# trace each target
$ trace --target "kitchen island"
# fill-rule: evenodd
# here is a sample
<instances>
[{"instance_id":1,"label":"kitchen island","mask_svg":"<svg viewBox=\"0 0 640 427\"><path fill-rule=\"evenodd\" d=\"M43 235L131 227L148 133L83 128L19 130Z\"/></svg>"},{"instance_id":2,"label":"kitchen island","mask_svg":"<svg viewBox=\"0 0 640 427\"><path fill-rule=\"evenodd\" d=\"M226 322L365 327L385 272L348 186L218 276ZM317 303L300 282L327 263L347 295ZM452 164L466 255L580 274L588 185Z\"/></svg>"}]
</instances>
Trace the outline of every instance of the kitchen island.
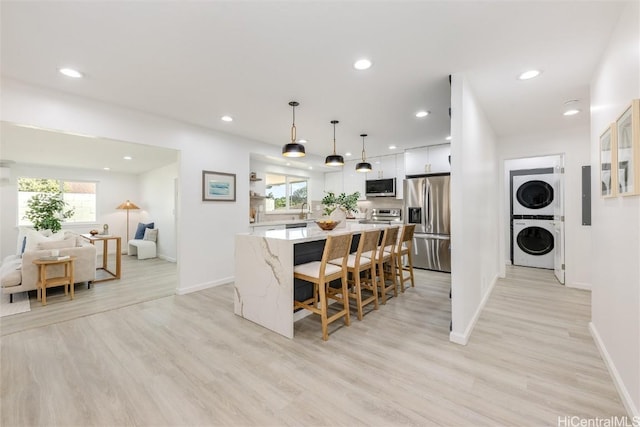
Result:
<instances>
[{"instance_id":1,"label":"kitchen island","mask_svg":"<svg viewBox=\"0 0 640 427\"><path fill-rule=\"evenodd\" d=\"M359 234L363 231L375 229L384 229L389 225L347 223L346 227L324 232L313 223L305 228L260 231L236 235L235 248L234 313L244 318L289 338L293 338L294 314L293 310L294 290L294 282L293 271L294 265L321 259L322 253L327 236L349 233Z\"/></svg>"}]
</instances>

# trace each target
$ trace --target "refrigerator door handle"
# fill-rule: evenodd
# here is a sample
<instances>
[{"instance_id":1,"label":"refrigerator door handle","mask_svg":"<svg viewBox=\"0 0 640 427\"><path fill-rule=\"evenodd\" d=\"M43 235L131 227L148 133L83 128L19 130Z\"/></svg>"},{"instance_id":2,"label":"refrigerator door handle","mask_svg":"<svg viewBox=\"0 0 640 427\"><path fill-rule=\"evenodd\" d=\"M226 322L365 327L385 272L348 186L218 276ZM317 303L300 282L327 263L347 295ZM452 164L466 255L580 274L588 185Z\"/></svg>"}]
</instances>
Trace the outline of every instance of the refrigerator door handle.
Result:
<instances>
[{"instance_id":1,"label":"refrigerator door handle","mask_svg":"<svg viewBox=\"0 0 640 427\"><path fill-rule=\"evenodd\" d=\"M429 186L428 180L425 180L425 191L426 209L425 222L426 220L425 227L425 231L430 232L431 230L432 221L431 202L431 192Z\"/></svg>"}]
</instances>

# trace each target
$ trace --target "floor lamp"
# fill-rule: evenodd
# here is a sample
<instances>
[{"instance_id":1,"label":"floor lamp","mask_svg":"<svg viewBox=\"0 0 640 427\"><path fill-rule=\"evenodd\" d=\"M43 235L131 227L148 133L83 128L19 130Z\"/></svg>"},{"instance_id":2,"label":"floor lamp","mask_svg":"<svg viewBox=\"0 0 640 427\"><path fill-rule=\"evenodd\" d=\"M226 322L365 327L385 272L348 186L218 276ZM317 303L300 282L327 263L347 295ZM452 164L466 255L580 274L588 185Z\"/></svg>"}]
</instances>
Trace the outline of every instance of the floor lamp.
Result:
<instances>
[{"instance_id":1,"label":"floor lamp","mask_svg":"<svg viewBox=\"0 0 640 427\"><path fill-rule=\"evenodd\" d=\"M127 217L126 224L126 240L128 243L129 239L129 211L135 209L140 209L138 206L128 200L127 201L119 205L116 209L122 209L126 210Z\"/></svg>"}]
</instances>

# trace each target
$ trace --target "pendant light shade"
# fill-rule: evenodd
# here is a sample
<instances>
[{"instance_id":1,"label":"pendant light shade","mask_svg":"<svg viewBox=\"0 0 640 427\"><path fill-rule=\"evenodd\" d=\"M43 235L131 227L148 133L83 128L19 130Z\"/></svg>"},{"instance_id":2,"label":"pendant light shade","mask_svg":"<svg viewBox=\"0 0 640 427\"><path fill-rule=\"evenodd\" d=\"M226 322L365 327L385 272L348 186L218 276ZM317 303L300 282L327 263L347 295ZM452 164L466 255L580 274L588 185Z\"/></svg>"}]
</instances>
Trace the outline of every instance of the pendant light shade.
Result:
<instances>
[{"instance_id":1,"label":"pendant light shade","mask_svg":"<svg viewBox=\"0 0 640 427\"><path fill-rule=\"evenodd\" d=\"M344 165L344 160L343 156L336 154L336 146L335 129L335 125L340 122L336 120L332 120L331 122L333 125L333 154L326 157L325 161L325 165L330 166L340 166Z\"/></svg>"},{"instance_id":2,"label":"pendant light shade","mask_svg":"<svg viewBox=\"0 0 640 427\"><path fill-rule=\"evenodd\" d=\"M284 145L282 151L282 155L286 157L301 157L305 156L305 147L301 144L296 142L295 112L295 107L299 105L299 103L295 101L288 102L292 109L292 114L293 118L291 132L291 142Z\"/></svg>"},{"instance_id":3,"label":"pendant light shade","mask_svg":"<svg viewBox=\"0 0 640 427\"><path fill-rule=\"evenodd\" d=\"M356 171L359 172L371 172L372 170L372 166L370 163L366 162L365 149L365 145L364 138L368 135L366 134L362 134L359 136L361 136L363 140L362 147L362 162L359 162L356 166Z\"/></svg>"}]
</instances>

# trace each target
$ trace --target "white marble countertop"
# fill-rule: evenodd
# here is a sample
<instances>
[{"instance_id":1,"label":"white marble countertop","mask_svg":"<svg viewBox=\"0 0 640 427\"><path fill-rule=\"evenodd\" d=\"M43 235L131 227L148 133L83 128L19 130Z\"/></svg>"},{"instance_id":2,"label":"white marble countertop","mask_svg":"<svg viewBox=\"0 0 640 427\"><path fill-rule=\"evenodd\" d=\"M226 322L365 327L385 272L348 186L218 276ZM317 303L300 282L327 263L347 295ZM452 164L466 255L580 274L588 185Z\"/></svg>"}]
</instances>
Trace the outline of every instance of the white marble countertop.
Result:
<instances>
[{"instance_id":1,"label":"white marble countertop","mask_svg":"<svg viewBox=\"0 0 640 427\"><path fill-rule=\"evenodd\" d=\"M244 235L270 239L289 241L293 243L300 243L325 239L330 235L338 235L376 229L383 229L390 226L386 224L363 224L348 222L344 228L337 228L330 231L324 231L314 224L310 224L305 228L299 228L280 230L261 230L250 233L241 233Z\"/></svg>"},{"instance_id":2,"label":"white marble countertop","mask_svg":"<svg viewBox=\"0 0 640 427\"><path fill-rule=\"evenodd\" d=\"M310 223L315 221L315 219L293 219L281 220L265 221L249 223L249 226L264 226L281 225L292 224L305 223L303 222Z\"/></svg>"}]
</instances>

